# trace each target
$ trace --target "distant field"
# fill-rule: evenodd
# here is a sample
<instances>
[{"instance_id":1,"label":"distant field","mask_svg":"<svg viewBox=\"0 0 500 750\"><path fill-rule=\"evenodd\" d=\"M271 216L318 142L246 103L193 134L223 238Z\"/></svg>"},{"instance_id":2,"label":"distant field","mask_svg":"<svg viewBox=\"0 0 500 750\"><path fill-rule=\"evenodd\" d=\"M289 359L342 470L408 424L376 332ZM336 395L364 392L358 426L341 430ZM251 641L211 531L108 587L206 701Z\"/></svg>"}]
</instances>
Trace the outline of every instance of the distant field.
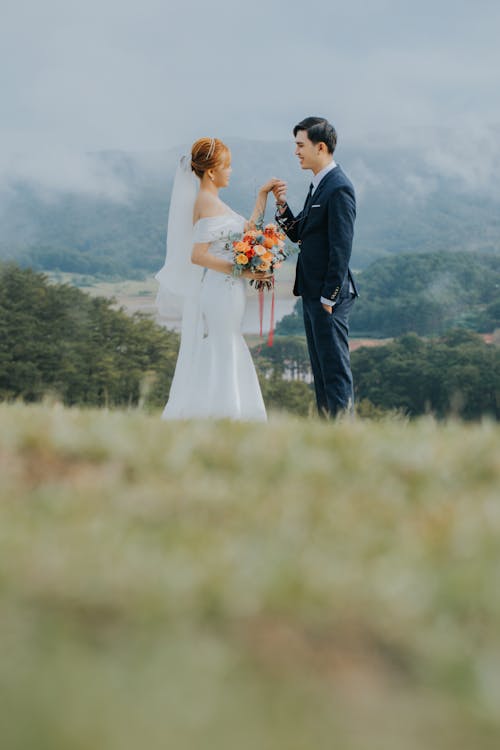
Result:
<instances>
[{"instance_id":1,"label":"distant field","mask_svg":"<svg viewBox=\"0 0 500 750\"><path fill-rule=\"evenodd\" d=\"M123 307L130 313L143 312L156 318L157 314L155 303L158 286L153 276L144 280L104 281L95 280L90 277L82 277L74 274L56 273L48 276L59 283L70 283L81 287L83 291L94 296L115 297L117 306ZM276 322L286 314L291 313L296 301L292 293L294 269L295 263L286 264L277 272L276 291L276 307L275 316ZM243 325L243 333L251 335L257 333L259 329L258 295L249 286L247 294L247 308ZM180 311L174 300L168 317L160 322L174 329L180 329ZM265 307L265 326L269 327L270 315L270 296L266 294Z\"/></svg>"},{"instance_id":2,"label":"distant field","mask_svg":"<svg viewBox=\"0 0 500 750\"><path fill-rule=\"evenodd\" d=\"M0 405L0 736L5 750L199 750L333 750L496 750L500 745L500 590L500 426L492 424L437 424L433 420L329 423L272 416L268 425L203 422L168 424L139 412L69 410L50 403L44 406Z\"/></svg>"},{"instance_id":3,"label":"distant field","mask_svg":"<svg viewBox=\"0 0 500 750\"><path fill-rule=\"evenodd\" d=\"M109 297L115 297L117 306L123 307L131 314L137 311L145 313L156 317L155 300L158 286L153 277L145 280L107 281L101 281L85 279L76 275L58 273L51 276L55 281L75 284L91 295ZM277 323L283 315L291 313L296 301L292 294L293 283L294 263L289 263L280 269L276 287L277 302L275 319ZM253 290L249 289L247 299L247 310L243 327L245 335L250 346L258 344L260 340L258 335L259 327L258 298ZM351 352L362 346L376 346L386 344L390 339L351 338L350 343ZM173 304L171 315L164 323L175 329L180 329L180 315ZM270 298L266 296L263 332L266 338L269 329L270 319Z\"/></svg>"}]
</instances>

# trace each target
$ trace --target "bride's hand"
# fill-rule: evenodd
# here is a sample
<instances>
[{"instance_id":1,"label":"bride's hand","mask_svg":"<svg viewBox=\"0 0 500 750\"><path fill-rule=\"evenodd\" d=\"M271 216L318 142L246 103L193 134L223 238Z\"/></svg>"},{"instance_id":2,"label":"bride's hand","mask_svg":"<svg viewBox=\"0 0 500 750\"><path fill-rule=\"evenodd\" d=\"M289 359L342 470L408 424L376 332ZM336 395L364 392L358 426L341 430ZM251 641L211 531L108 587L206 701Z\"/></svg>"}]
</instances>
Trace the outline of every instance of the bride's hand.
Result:
<instances>
[{"instance_id":1,"label":"bride's hand","mask_svg":"<svg viewBox=\"0 0 500 750\"><path fill-rule=\"evenodd\" d=\"M254 271L246 270L242 272L241 276L248 279L261 280L272 279L273 275L272 271Z\"/></svg>"},{"instance_id":2,"label":"bride's hand","mask_svg":"<svg viewBox=\"0 0 500 750\"><path fill-rule=\"evenodd\" d=\"M286 188L286 183L278 178L273 177L269 180L263 185L261 187L259 191L261 193L265 193L266 195L273 191L281 189Z\"/></svg>"}]
</instances>

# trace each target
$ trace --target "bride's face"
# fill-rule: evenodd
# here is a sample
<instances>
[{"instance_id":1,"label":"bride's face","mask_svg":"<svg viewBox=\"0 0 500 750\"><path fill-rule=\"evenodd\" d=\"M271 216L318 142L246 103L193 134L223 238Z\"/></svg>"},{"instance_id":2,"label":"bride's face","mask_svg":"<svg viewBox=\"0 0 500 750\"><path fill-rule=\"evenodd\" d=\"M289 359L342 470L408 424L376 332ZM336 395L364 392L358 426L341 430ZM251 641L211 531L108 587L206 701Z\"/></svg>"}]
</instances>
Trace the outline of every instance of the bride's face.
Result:
<instances>
[{"instance_id":1,"label":"bride's face","mask_svg":"<svg viewBox=\"0 0 500 750\"><path fill-rule=\"evenodd\" d=\"M213 182L217 188L223 188L229 185L230 178L232 170L230 156L214 168L213 171Z\"/></svg>"}]
</instances>

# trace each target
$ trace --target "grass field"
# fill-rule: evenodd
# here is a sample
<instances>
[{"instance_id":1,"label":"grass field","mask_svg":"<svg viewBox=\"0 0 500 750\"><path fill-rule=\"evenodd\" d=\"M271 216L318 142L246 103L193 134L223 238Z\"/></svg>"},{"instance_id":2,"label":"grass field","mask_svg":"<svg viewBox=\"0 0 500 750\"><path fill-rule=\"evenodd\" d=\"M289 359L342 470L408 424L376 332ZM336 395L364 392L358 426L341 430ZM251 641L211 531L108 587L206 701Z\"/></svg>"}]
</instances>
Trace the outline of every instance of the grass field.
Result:
<instances>
[{"instance_id":1,"label":"grass field","mask_svg":"<svg viewBox=\"0 0 500 750\"><path fill-rule=\"evenodd\" d=\"M0 405L0 734L2 750L205 750L453 750L496 750L500 745L500 432L499 425L392 421L330 424L275 416L267 426L218 422L169 424L138 412L79 411L48 404L44 406Z\"/></svg>"}]
</instances>

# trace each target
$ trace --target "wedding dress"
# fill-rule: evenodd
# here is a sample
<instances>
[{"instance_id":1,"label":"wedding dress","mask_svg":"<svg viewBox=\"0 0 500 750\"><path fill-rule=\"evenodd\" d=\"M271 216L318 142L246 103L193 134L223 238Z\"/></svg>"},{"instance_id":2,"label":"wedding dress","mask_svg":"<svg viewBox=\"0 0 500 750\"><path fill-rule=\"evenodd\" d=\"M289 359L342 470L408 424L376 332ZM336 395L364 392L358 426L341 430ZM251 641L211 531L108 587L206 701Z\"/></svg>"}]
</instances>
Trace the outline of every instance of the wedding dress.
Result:
<instances>
[{"instance_id":1,"label":"wedding dress","mask_svg":"<svg viewBox=\"0 0 500 750\"><path fill-rule=\"evenodd\" d=\"M162 415L163 419L220 418L249 421L266 421L266 412L255 368L249 351L241 332L242 319L244 314L246 281L209 269L196 267L195 278L184 298L181 345L168 400ZM215 256L232 261L232 251L227 245L235 235L243 231L245 219L230 209L225 214L198 220L192 229L189 257L193 243L210 243L209 252Z\"/></svg>"}]
</instances>

